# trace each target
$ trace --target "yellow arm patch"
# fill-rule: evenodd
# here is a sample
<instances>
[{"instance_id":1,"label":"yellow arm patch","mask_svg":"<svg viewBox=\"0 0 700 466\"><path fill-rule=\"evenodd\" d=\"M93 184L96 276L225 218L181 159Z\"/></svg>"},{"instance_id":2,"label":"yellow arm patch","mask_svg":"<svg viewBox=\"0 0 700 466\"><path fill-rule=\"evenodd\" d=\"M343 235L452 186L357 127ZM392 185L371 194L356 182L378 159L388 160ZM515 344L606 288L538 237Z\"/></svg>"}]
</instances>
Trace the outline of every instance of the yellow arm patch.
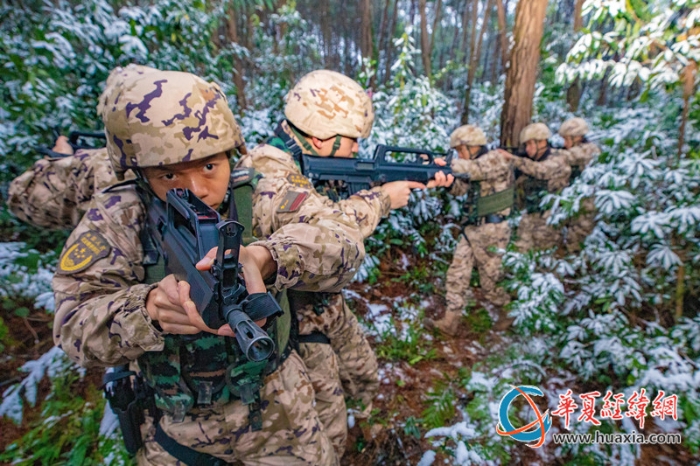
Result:
<instances>
[{"instance_id":1,"label":"yellow arm patch","mask_svg":"<svg viewBox=\"0 0 700 466\"><path fill-rule=\"evenodd\" d=\"M107 242L99 233L89 231L80 235L74 243L66 249L60 259L57 272L61 274L72 274L86 269L99 260L108 256L112 248Z\"/></svg>"},{"instance_id":2,"label":"yellow arm patch","mask_svg":"<svg viewBox=\"0 0 700 466\"><path fill-rule=\"evenodd\" d=\"M287 180L294 186L299 188L308 189L313 189L313 186L309 180L303 174L299 173L289 173L287 176Z\"/></svg>"}]
</instances>

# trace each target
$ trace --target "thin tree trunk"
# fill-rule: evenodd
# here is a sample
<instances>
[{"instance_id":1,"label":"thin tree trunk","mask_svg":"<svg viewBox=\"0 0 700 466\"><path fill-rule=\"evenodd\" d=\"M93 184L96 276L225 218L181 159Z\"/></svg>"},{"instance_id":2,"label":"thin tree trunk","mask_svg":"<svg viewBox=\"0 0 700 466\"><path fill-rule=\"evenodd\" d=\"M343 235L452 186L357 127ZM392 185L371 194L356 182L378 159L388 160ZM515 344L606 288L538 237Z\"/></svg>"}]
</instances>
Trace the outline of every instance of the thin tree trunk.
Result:
<instances>
[{"instance_id":1,"label":"thin tree trunk","mask_svg":"<svg viewBox=\"0 0 700 466\"><path fill-rule=\"evenodd\" d=\"M548 0L530 0L518 2L514 29L514 45L510 55L510 65L507 69L504 106L501 117L501 135L500 142L502 146L516 146L519 142L519 132L531 121L534 92L540 56L540 43L542 38Z\"/></svg>"},{"instance_id":2,"label":"thin tree trunk","mask_svg":"<svg viewBox=\"0 0 700 466\"><path fill-rule=\"evenodd\" d=\"M583 4L585 0L575 0L573 28L575 33L578 33L581 29L583 25L582 10Z\"/></svg>"},{"instance_id":3,"label":"thin tree trunk","mask_svg":"<svg viewBox=\"0 0 700 466\"><path fill-rule=\"evenodd\" d=\"M462 25L462 36L460 45L460 49L462 52L462 57L466 60L468 43L467 45L468 32L468 28L470 17L471 8L475 4L477 0L466 0L465 7L463 14Z\"/></svg>"},{"instance_id":4,"label":"thin tree trunk","mask_svg":"<svg viewBox=\"0 0 700 466\"><path fill-rule=\"evenodd\" d=\"M580 80L577 76L576 79L572 82L567 91L567 103L571 112L576 112L579 106L582 90ZM582 26L582 7L585 0L575 0L574 10L573 27L574 33L577 34L580 30Z\"/></svg>"},{"instance_id":5,"label":"thin tree trunk","mask_svg":"<svg viewBox=\"0 0 700 466\"><path fill-rule=\"evenodd\" d=\"M385 67L385 71L383 79L383 83L386 85L389 81L391 76L391 69L393 57L394 44L393 43L393 35L396 25L397 21L398 9L398 0L395 0L394 7L391 21L389 25L389 30L387 34L387 53Z\"/></svg>"},{"instance_id":6,"label":"thin tree trunk","mask_svg":"<svg viewBox=\"0 0 700 466\"><path fill-rule=\"evenodd\" d=\"M474 48L470 54L470 62L467 79L467 85L465 93L465 97L462 116L461 120L462 124L467 124L469 120L469 114L471 99L471 94L476 71L479 66L482 43L483 43L483 35L488 23L488 18L490 10L492 7L492 0L487 0L485 8L483 12L483 17L482 26L478 35L478 40L475 44L473 41ZM476 21L473 26L474 30L476 27ZM476 38L474 32L471 37Z\"/></svg>"},{"instance_id":7,"label":"thin tree trunk","mask_svg":"<svg viewBox=\"0 0 700 466\"><path fill-rule=\"evenodd\" d=\"M695 91L695 79L697 68L696 62L690 61L686 66L683 72L684 91L683 92L683 108L681 118L681 123L679 131L678 157L679 161L682 153L685 137L686 124L688 117L690 100Z\"/></svg>"},{"instance_id":8,"label":"thin tree trunk","mask_svg":"<svg viewBox=\"0 0 700 466\"><path fill-rule=\"evenodd\" d=\"M372 58L372 7L371 0L363 0L362 5L361 43L361 48L362 58Z\"/></svg>"},{"instance_id":9,"label":"thin tree trunk","mask_svg":"<svg viewBox=\"0 0 700 466\"><path fill-rule=\"evenodd\" d=\"M497 14L498 25L501 57L501 62L504 69L505 69L508 59L509 54L507 38L507 33L506 10L502 0L496 0Z\"/></svg>"},{"instance_id":10,"label":"thin tree trunk","mask_svg":"<svg viewBox=\"0 0 700 466\"><path fill-rule=\"evenodd\" d=\"M421 53L424 72L429 79L431 76L430 44L430 38L428 34L427 23L427 17L426 8L427 10L426 0L419 0L420 27L421 33L421 47L422 53Z\"/></svg>"},{"instance_id":11,"label":"thin tree trunk","mask_svg":"<svg viewBox=\"0 0 700 466\"><path fill-rule=\"evenodd\" d=\"M431 58L434 50L435 41L441 16L441 9L442 0L437 0L435 8L435 15L432 28L429 49Z\"/></svg>"},{"instance_id":12,"label":"thin tree trunk","mask_svg":"<svg viewBox=\"0 0 700 466\"><path fill-rule=\"evenodd\" d=\"M247 100L245 94L245 89L244 72L241 59L234 57L234 67L233 80L236 87L238 105L241 112L245 111L247 108ZM232 2L229 10L228 19L228 32L229 40L237 44L239 43L238 30L235 8Z\"/></svg>"}]
</instances>

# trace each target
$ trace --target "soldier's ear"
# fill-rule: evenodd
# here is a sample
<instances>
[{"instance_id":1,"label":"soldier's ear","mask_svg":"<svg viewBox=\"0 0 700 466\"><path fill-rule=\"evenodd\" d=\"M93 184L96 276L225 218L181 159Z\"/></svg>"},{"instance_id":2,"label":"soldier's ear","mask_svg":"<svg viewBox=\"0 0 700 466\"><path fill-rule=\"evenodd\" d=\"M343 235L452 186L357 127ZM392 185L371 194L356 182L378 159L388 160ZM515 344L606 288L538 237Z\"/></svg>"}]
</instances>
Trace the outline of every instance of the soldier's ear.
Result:
<instances>
[{"instance_id":1,"label":"soldier's ear","mask_svg":"<svg viewBox=\"0 0 700 466\"><path fill-rule=\"evenodd\" d=\"M311 136L311 142L315 149L321 149L324 141L316 137Z\"/></svg>"}]
</instances>

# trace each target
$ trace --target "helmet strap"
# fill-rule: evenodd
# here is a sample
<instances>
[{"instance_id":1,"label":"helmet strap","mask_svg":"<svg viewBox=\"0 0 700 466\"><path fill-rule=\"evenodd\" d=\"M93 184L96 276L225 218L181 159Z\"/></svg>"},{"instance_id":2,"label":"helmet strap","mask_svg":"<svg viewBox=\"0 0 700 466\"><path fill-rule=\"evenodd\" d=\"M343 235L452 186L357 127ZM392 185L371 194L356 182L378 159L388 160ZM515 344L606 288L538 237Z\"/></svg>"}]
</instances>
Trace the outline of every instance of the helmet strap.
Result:
<instances>
[{"instance_id":1,"label":"helmet strap","mask_svg":"<svg viewBox=\"0 0 700 466\"><path fill-rule=\"evenodd\" d=\"M340 147L342 140L342 136L340 135L336 135L335 138L334 145L333 143L331 154L330 152L330 157L333 157L337 151Z\"/></svg>"},{"instance_id":2,"label":"helmet strap","mask_svg":"<svg viewBox=\"0 0 700 466\"><path fill-rule=\"evenodd\" d=\"M300 133L294 126L290 124L289 127L301 144L302 144L303 148L307 150L311 155L315 155L317 156L319 155L315 150L311 144L306 140L305 136Z\"/></svg>"}]
</instances>

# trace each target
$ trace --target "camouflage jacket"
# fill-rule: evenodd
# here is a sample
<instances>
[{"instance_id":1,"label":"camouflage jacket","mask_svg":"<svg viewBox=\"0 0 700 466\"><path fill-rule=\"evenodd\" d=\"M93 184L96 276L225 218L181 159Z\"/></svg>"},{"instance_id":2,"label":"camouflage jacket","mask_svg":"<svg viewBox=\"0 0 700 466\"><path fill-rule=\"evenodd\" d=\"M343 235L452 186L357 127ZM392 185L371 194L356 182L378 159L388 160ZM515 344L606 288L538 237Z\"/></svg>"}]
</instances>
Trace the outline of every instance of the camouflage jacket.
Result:
<instances>
[{"instance_id":1,"label":"camouflage jacket","mask_svg":"<svg viewBox=\"0 0 700 466\"><path fill-rule=\"evenodd\" d=\"M549 153L544 155L539 161L535 161L527 157L513 157L513 165L526 175L539 180L547 180L547 190L550 192L555 192L562 189L568 185L571 173L571 169L567 161L568 154L566 150L554 149L550 149ZM519 183L526 177L519 177Z\"/></svg>"},{"instance_id":2,"label":"camouflage jacket","mask_svg":"<svg viewBox=\"0 0 700 466\"><path fill-rule=\"evenodd\" d=\"M514 172L512 164L508 161L496 150L492 150L474 159L468 160L459 158L452 161L452 168L455 173L468 173L470 176L470 181L479 182L480 196L487 196L504 190L513 186L514 180ZM466 194L469 184L461 180L455 180L453 188L451 192L456 195ZM501 215L509 215L511 209L505 209L497 213Z\"/></svg>"},{"instance_id":3,"label":"camouflage jacket","mask_svg":"<svg viewBox=\"0 0 700 466\"><path fill-rule=\"evenodd\" d=\"M95 193L113 184L117 181L107 155L106 149L80 149L73 155L60 158L43 158L34 163L32 167L10 183L7 203L11 212L21 220L47 229L71 229L77 225Z\"/></svg>"},{"instance_id":4,"label":"camouflage jacket","mask_svg":"<svg viewBox=\"0 0 700 466\"><path fill-rule=\"evenodd\" d=\"M75 361L84 366L112 366L136 359L147 351L162 351L164 343L163 334L154 326L145 308L147 295L155 285L144 284L143 250L140 235L144 224L145 208L132 185L94 195L85 215L69 238L61 256L53 282L56 305L54 328L55 342ZM267 247L277 264L277 274L273 285L275 289L293 288L310 291L338 291L351 280L364 257L364 249L356 227L341 212L334 217L305 217L301 223L282 226L264 240L253 244ZM267 197L256 192L256 200Z\"/></svg>"},{"instance_id":5,"label":"camouflage jacket","mask_svg":"<svg viewBox=\"0 0 700 466\"><path fill-rule=\"evenodd\" d=\"M329 219L346 218L360 229L361 238L357 238L360 242L373 233L381 219L390 213L390 197L381 187L361 191L347 199L336 202L317 192L313 185L302 173L290 154L268 144L260 144L240 160L236 167L254 168L265 175L258 183L254 199L253 220L254 234L259 237L268 235L285 225L296 223L305 223L310 216Z\"/></svg>"},{"instance_id":6,"label":"camouflage jacket","mask_svg":"<svg viewBox=\"0 0 700 466\"><path fill-rule=\"evenodd\" d=\"M601 152L598 146L593 143L587 142L563 151L562 151L566 161L571 167L575 167L581 172L593 159L596 156Z\"/></svg>"}]
</instances>

